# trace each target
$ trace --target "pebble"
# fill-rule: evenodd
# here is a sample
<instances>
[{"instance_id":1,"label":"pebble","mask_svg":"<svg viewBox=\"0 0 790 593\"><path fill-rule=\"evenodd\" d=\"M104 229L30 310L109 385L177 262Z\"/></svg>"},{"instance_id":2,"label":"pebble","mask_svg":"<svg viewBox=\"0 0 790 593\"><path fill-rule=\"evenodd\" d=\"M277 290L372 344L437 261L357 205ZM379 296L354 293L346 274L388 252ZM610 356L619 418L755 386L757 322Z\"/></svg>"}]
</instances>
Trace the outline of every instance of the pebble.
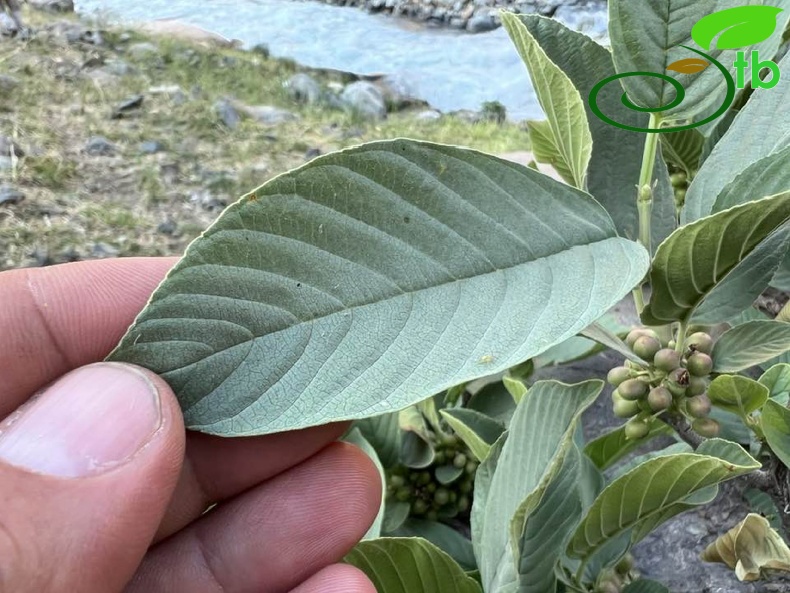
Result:
<instances>
[{"instance_id":1,"label":"pebble","mask_svg":"<svg viewBox=\"0 0 790 593\"><path fill-rule=\"evenodd\" d=\"M299 116L287 110L274 106L262 105L248 106L237 102L234 106L243 113L259 123L266 125L275 125L298 120Z\"/></svg>"},{"instance_id":2,"label":"pebble","mask_svg":"<svg viewBox=\"0 0 790 593\"><path fill-rule=\"evenodd\" d=\"M19 84L19 80L12 76L8 75L0 74L0 92L7 93L13 91Z\"/></svg>"},{"instance_id":3,"label":"pebble","mask_svg":"<svg viewBox=\"0 0 790 593\"><path fill-rule=\"evenodd\" d=\"M163 143L155 140L150 140L141 142L139 146L139 152L142 154L155 154L167 150Z\"/></svg>"},{"instance_id":4,"label":"pebble","mask_svg":"<svg viewBox=\"0 0 790 593\"><path fill-rule=\"evenodd\" d=\"M111 115L111 119L121 119L125 117L142 106L144 99L144 95L139 94L127 98L115 107Z\"/></svg>"},{"instance_id":5,"label":"pebble","mask_svg":"<svg viewBox=\"0 0 790 593\"><path fill-rule=\"evenodd\" d=\"M470 18L466 25L466 30L471 33L481 33L490 31L496 28L497 24L494 18L491 14L476 14Z\"/></svg>"},{"instance_id":6,"label":"pebble","mask_svg":"<svg viewBox=\"0 0 790 593\"><path fill-rule=\"evenodd\" d=\"M98 259L113 258L118 257L119 253L118 249L106 243L100 242L94 244L92 248L91 253L92 257Z\"/></svg>"},{"instance_id":7,"label":"pebble","mask_svg":"<svg viewBox=\"0 0 790 593\"><path fill-rule=\"evenodd\" d=\"M0 156L10 157L12 152L14 156L20 157L25 155L25 151L15 142L8 136L0 135Z\"/></svg>"},{"instance_id":8,"label":"pebble","mask_svg":"<svg viewBox=\"0 0 790 593\"><path fill-rule=\"evenodd\" d=\"M127 51L128 55L135 59L144 59L155 55L159 55L159 48L151 42L139 42L128 46Z\"/></svg>"},{"instance_id":9,"label":"pebble","mask_svg":"<svg viewBox=\"0 0 790 593\"><path fill-rule=\"evenodd\" d=\"M103 136L94 136L88 140L83 151L92 156L112 156L117 150L116 146Z\"/></svg>"},{"instance_id":10,"label":"pebble","mask_svg":"<svg viewBox=\"0 0 790 593\"><path fill-rule=\"evenodd\" d=\"M28 4L33 8L51 12L74 12L74 4L73 0L27 0Z\"/></svg>"},{"instance_id":11,"label":"pebble","mask_svg":"<svg viewBox=\"0 0 790 593\"><path fill-rule=\"evenodd\" d=\"M164 235L171 236L175 235L177 228L177 223L169 218L167 220L159 224L157 228L157 232Z\"/></svg>"},{"instance_id":12,"label":"pebble","mask_svg":"<svg viewBox=\"0 0 790 593\"><path fill-rule=\"evenodd\" d=\"M306 151L305 156L305 160L309 161L321 155L322 151L318 148L311 148Z\"/></svg>"},{"instance_id":13,"label":"pebble","mask_svg":"<svg viewBox=\"0 0 790 593\"><path fill-rule=\"evenodd\" d=\"M298 103L313 104L318 103L321 98L321 87L312 77L304 73L298 73L291 77L285 84L286 89L290 97Z\"/></svg>"},{"instance_id":14,"label":"pebble","mask_svg":"<svg viewBox=\"0 0 790 593\"><path fill-rule=\"evenodd\" d=\"M225 126L232 130L237 128L241 121L241 117L233 105L227 100L222 99L214 104L214 111Z\"/></svg>"}]
</instances>

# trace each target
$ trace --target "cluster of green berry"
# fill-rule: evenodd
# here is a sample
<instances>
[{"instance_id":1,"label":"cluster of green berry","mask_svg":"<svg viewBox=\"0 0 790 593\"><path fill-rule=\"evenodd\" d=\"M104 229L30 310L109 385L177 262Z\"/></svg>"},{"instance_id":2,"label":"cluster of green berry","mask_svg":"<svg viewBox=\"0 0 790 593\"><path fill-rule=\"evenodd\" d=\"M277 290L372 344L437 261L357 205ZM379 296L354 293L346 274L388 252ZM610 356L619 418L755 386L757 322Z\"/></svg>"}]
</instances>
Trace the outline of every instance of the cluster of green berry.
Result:
<instances>
[{"instance_id":1,"label":"cluster of green berry","mask_svg":"<svg viewBox=\"0 0 790 593\"><path fill-rule=\"evenodd\" d=\"M631 581L638 576L634 572L634 560L632 555L629 553L622 558L614 568L601 575L601 577L595 589L596 593L620 593L627 582Z\"/></svg>"},{"instance_id":2,"label":"cluster of green berry","mask_svg":"<svg viewBox=\"0 0 790 593\"><path fill-rule=\"evenodd\" d=\"M394 467L388 477L387 493L388 501L395 501L410 504L410 516L434 521L451 519L457 516L466 514L470 511L475 474L479 465L470 455L464 444L454 435L445 435L436 446L436 453L432 464L428 468L414 469L401 465Z\"/></svg>"},{"instance_id":3,"label":"cluster of green berry","mask_svg":"<svg viewBox=\"0 0 790 593\"><path fill-rule=\"evenodd\" d=\"M613 409L616 416L630 419L625 426L626 439L641 439L649 433L652 419L665 412L680 413L691 421L693 430L702 436L710 438L719 434L719 424L708 416L711 410L711 401L707 393L713 361L710 355L713 347L713 339L709 334L701 332L692 334L685 340L682 352L676 350L674 340L664 345L654 331L644 328L638 328L631 331L626 338L626 343L637 356L647 362L648 367L628 360L624 366L613 368L607 375L608 382L616 388L612 394Z\"/></svg>"}]
</instances>

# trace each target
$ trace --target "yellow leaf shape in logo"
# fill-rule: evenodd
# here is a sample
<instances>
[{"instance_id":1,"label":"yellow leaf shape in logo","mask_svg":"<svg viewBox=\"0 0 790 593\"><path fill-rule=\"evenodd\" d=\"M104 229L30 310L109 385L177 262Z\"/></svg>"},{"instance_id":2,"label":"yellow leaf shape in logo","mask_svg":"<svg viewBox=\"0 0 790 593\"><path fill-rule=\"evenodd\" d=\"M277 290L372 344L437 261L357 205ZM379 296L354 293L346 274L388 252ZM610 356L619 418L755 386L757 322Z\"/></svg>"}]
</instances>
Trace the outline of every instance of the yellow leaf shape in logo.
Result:
<instances>
[{"instance_id":1,"label":"yellow leaf shape in logo","mask_svg":"<svg viewBox=\"0 0 790 593\"><path fill-rule=\"evenodd\" d=\"M686 58L673 62L667 66L667 70L675 71L684 74L694 74L702 71L707 68L711 63L700 58Z\"/></svg>"}]
</instances>

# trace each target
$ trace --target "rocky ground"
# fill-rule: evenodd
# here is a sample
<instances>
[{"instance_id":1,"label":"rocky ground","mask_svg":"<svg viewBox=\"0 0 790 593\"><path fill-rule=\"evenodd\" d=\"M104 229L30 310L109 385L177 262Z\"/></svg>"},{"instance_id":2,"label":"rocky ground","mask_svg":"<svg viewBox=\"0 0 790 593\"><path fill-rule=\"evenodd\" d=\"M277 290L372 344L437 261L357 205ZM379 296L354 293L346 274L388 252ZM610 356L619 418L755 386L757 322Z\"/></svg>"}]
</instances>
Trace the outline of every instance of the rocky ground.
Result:
<instances>
[{"instance_id":1,"label":"rocky ground","mask_svg":"<svg viewBox=\"0 0 790 593\"><path fill-rule=\"evenodd\" d=\"M536 13L545 16L555 16L559 10L580 11L591 7L600 8L606 0L322 0L328 4L346 6L357 6L372 12L379 12L401 16L431 25L443 26L475 33L490 31L500 26L501 22L498 13L502 9L520 13Z\"/></svg>"},{"instance_id":2,"label":"rocky ground","mask_svg":"<svg viewBox=\"0 0 790 593\"><path fill-rule=\"evenodd\" d=\"M503 114L495 105L479 113L442 114L403 94L396 80L358 80L344 73L307 71L288 61L270 59L263 46L247 53L227 46L221 39L187 28L150 29L145 33L88 26L69 14L25 10L23 17L30 30L12 37L0 35L0 269L115 256L178 254L231 202L275 175L325 152L376 139L407 137L464 145L495 153L522 151L530 145L522 127L501 121ZM10 23L0 19L0 32Z\"/></svg>"}]
</instances>

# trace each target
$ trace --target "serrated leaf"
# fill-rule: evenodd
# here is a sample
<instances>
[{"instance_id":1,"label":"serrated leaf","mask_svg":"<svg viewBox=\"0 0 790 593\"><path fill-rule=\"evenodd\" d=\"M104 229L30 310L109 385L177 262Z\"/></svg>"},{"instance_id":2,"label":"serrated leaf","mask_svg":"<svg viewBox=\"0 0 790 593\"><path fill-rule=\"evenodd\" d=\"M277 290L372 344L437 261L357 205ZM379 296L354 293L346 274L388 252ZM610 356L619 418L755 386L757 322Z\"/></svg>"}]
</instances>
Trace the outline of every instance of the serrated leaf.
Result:
<instances>
[{"instance_id":1,"label":"serrated leaf","mask_svg":"<svg viewBox=\"0 0 790 593\"><path fill-rule=\"evenodd\" d=\"M343 440L352 444L360 448L371 460L379 471L381 482L382 492L386 491L386 479L384 469L375 449L365 438L359 428L353 428L344 436ZM378 538L381 534L382 527L385 511L385 499L382 497L379 510L370 528L362 539L367 540Z\"/></svg>"},{"instance_id":2,"label":"serrated leaf","mask_svg":"<svg viewBox=\"0 0 790 593\"><path fill-rule=\"evenodd\" d=\"M702 452L671 455L649 460L614 481L600 494L575 532L568 547L568 555L584 560L592 555L608 541L636 528L641 522L648 521L658 516L669 517L673 506L702 489L760 468L760 464L750 456L738 445L717 439L710 439L701 446ZM651 521L651 528L658 524Z\"/></svg>"},{"instance_id":3,"label":"serrated leaf","mask_svg":"<svg viewBox=\"0 0 790 593\"><path fill-rule=\"evenodd\" d=\"M751 512L745 519L707 547L701 557L703 561L723 563L735 571L739 581L754 581L762 578L762 571L767 569L785 571L790 571L790 549L779 534L773 529L765 518Z\"/></svg>"},{"instance_id":4,"label":"serrated leaf","mask_svg":"<svg viewBox=\"0 0 790 593\"><path fill-rule=\"evenodd\" d=\"M458 436L466 445L478 461L483 461L488 455L492 446L505 430L503 424L477 411L463 408L455 408L440 411L443 417Z\"/></svg>"},{"instance_id":5,"label":"serrated leaf","mask_svg":"<svg viewBox=\"0 0 790 593\"><path fill-rule=\"evenodd\" d=\"M484 590L493 591L517 580L515 555L511 547L509 534L512 520L523 501L544 482L545 477L558 469L567 451L573 444L573 437L581 414L596 398L603 386L602 381L590 381L575 385L566 385L553 381L541 381L533 384L517 408L485 498L478 501L478 485L476 484L472 515L473 534ZM480 535L479 539L475 536L476 530Z\"/></svg>"},{"instance_id":6,"label":"serrated leaf","mask_svg":"<svg viewBox=\"0 0 790 593\"><path fill-rule=\"evenodd\" d=\"M647 325L659 325L674 321L696 320L701 323L724 321L747 308L764 288L757 283L757 278L765 275L765 268L758 265L764 258L757 261L749 258L753 253L773 259L766 266L777 266L785 254L759 250L760 244L769 239L779 237L786 247L788 230L785 224L790 218L790 192L732 208L679 228L658 248L649 277L653 290L650 302L643 312L642 321ZM703 307L707 298L716 303L716 307ZM765 280L765 286L775 271L774 267Z\"/></svg>"},{"instance_id":7,"label":"serrated leaf","mask_svg":"<svg viewBox=\"0 0 790 593\"><path fill-rule=\"evenodd\" d=\"M769 389L757 381L738 375L721 375L714 379L709 386L707 393L713 404L726 411L737 415L743 419L761 408L769 398Z\"/></svg>"},{"instance_id":8,"label":"serrated leaf","mask_svg":"<svg viewBox=\"0 0 790 593\"><path fill-rule=\"evenodd\" d=\"M691 36L697 44L707 50L713 49L714 39L718 36L716 47L721 50L728 49L736 49L757 44L771 37L777 29L777 16L783 9L772 6L737 6L710 14L697 21L691 31Z\"/></svg>"},{"instance_id":9,"label":"serrated leaf","mask_svg":"<svg viewBox=\"0 0 790 593\"><path fill-rule=\"evenodd\" d=\"M699 58L687 58L678 60L668 65L666 69L683 74L694 74L702 71L711 65L709 61Z\"/></svg>"},{"instance_id":10,"label":"serrated leaf","mask_svg":"<svg viewBox=\"0 0 790 593\"><path fill-rule=\"evenodd\" d=\"M758 381L769 389L769 397L782 405L786 406L790 398L790 364L785 363L781 363L773 366L764 372Z\"/></svg>"},{"instance_id":11,"label":"serrated leaf","mask_svg":"<svg viewBox=\"0 0 790 593\"><path fill-rule=\"evenodd\" d=\"M781 461L785 466L790 467L790 411L773 400L769 400L764 406L760 417L761 427L765 436L766 440L772 451Z\"/></svg>"},{"instance_id":12,"label":"serrated leaf","mask_svg":"<svg viewBox=\"0 0 790 593\"><path fill-rule=\"evenodd\" d=\"M477 566L471 541L454 529L440 522L410 518L394 532L390 535L394 537L419 537L424 539L441 549L455 560L463 570L468 572L475 570Z\"/></svg>"},{"instance_id":13,"label":"serrated leaf","mask_svg":"<svg viewBox=\"0 0 790 593\"><path fill-rule=\"evenodd\" d=\"M434 545L421 538L382 538L360 543L344 558L344 562L352 565L364 572L373 583L378 593L483 593L475 579L467 576L462 569L451 557Z\"/></svg>"},{"instance_id":14,"label":"serrated leaf","mask_svg":"<svg viewBox=\"0 0 790 593\"><path fill-rule=\"evenodd\" d=\"M689 187L681 219L684 224L703 218L713 213L713 208L723 190L755 162L777 153L790 146L790 138L785 127L776 123L790 120L790 103L785 99L790 93L790 76L784 75L773 89L757 90L745 106L737 115L726 133L713 149ZM790 72L790 53L779 62L779 69L784 73ZM786 10L779 18L785 23L790 14L790 10ZM749 188L749 194L753 199L762 197L755 195L754 188Z\"/></svg>"},{"instance_id":15,"label":"serrated leaf","mask_svg":"<svg viewBox=\"0 0 790 593\"><path fill-rule=\"evenodd\" d=\"M510 13L502 12L501 17L502 23L527 67L539 102L547 118L553 144L560 161L554 166L560 173L564 170L569 182L580 189L585 187L585 180L592 149L592 139L583 102L580 94L568 77L557 65L550 60L540 45L520 19ZM541 135L544 140L550 140L544 128Z\"/></svg>"},{"instance_id":16,"label":"serrated leaf","mask_svg":"<svg viewBox=\"0 0 790 593\"><path fill-rule=\"evenodd\" d=\"M673 430L662 422L656 421L652 423L650 431L646 437L640 440L626 439L624 426L610 431L589 442L584 449L585 453L599 469L603 470L609 467L627 455L643 446L647 442L658 436L673 434Z\"/></svg>"},{"instance_id":17,"label":"serrated leaf","mask_svg":"<svg viewBox=\"0 0 790 593\"><path fill-rule=\"evenodd\" d=\"M727 331L717 340L712 353L714 364L713 371L719 373L729 373L738 372L772 359L790 350L790 324L769 320L756 320L744 323Z\"/></svg>"},{"instance_id":18,"label":"serrated leaf","mask_svg":"<svg viewBox=\"0 0 790 593\"><path fill-rule=\"evenodd\" d=\"M405 140L372 143L327 155L274 179L229 208L190 248L159 288L109 359L136 363L160 373L177 392L189 428L229 436L269 433L395 411L462 382L502 371L571 336L601 315L636 284L648 266L647 253L637 244L618 238L606 212L589 196L522 166L466 149Z\"/></svg>"},{"instance_id":19,"label":"serrated leaf","mask_svg":"<svg viewBox=\"0 0 790 593\"><path fill-rule=\"evenodd\" d=\"M647 579L641 578L628 584L622 591L622 593L671 593L669 589L659 582Z\"/></svg>"},{"instance_id":20,"label":"serrated leaf","mask_svg":"<svg viewBox=\"0 0 790 593\"><path fill-rule=\"evenodd\" d=\"M582 96L593 141L592 153L587 175L587 189L607 210L613 219L621 236L636 239L638 235L638 213L635 188L639 182L646 135L633 132L612 126L602 120L592 111L588 98L594 87L603 79L615 74L611 52L582 33L569 29L557 20L534 15L517 15L537 41L550 60L562 69ZM674 195L666 165L659 153L654 164L654 192L651 224L654 250L676 228ZM648 114L636 112L625 107L621 101L622 85L613 84L603 87L597 97L597 106L612 119L632 127L648 128Z\"/></svg>"}]
</instances>

